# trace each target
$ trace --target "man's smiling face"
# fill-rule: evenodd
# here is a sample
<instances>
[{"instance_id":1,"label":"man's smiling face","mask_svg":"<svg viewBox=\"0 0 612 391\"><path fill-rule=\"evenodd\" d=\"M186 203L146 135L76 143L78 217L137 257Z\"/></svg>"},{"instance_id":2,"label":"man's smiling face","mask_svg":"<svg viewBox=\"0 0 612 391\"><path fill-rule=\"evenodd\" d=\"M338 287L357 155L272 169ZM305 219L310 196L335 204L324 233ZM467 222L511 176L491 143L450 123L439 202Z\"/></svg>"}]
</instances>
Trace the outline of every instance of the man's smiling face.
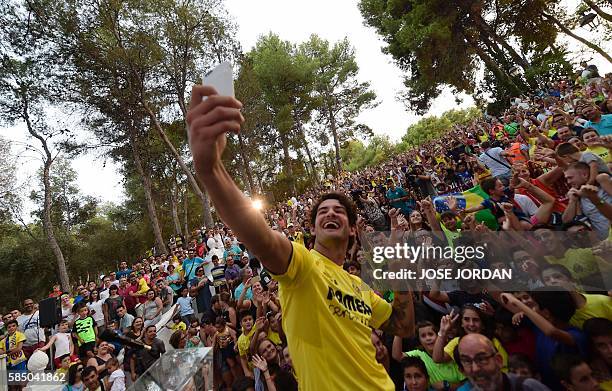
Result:
<instances>
[{"instance_id":1,"label":"man's smiling face","mask_svg":"<svg viewBox=\"0 0 612 391\"><path fill-rule=\"evenodd\" d=\"M323 243L330 241L341 240L345 239L352 234L355 228L350 226L346 208L336 199L329 199L322 202L318 207L315 222L315 233L317 240Z\"/></svg>"}]
</instances>

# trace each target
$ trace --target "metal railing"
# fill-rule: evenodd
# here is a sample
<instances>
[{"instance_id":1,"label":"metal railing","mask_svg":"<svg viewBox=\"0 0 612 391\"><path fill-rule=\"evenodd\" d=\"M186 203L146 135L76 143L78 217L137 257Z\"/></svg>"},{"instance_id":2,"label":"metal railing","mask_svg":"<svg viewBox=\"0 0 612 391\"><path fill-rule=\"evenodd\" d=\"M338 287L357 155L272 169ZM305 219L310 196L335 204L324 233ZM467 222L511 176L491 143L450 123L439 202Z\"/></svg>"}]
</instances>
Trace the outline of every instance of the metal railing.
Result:
<instances>
[{"instance_id":1,"label":"metal railing","mask_svg":"<svg viewBox=\"0 0 612 391\"><path fill-rule=\"evenodd\" d=\"M8 382L7 363L7 355L5 354L0 354L0 391L8 390Z\"/></svg>"}]
</instances>

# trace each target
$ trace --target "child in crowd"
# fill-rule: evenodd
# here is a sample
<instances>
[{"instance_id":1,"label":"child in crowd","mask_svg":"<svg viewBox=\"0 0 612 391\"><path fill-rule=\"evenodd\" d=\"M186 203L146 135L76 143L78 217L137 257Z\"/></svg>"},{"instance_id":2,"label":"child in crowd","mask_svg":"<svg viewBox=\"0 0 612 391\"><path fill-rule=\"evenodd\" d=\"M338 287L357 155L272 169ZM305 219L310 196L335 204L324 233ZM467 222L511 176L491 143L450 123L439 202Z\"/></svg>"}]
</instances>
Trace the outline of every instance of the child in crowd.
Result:
<instances>
[{"instance_id":1,"label":"child in crowd","mask_svg":"<svg viewBox=\"0 0 612 391\"><path fill-rule=\"evenodd\" d=\"M68 371L71 365L71 358L69 354L64 354L58 358L59 360L59 365L58 365L55 373L61 376L61 378L67 379Z\"/></svg>"},{"instance_id":2,"label":"child in crowd","mask_svg":"<svg viewBox=\"0 0 612 391\"><path fill-rule=\"evenodd\" d=\"M248 355L251 339L255 332L253 316L249 310L245 310L240 312L240 323L242 327L242 334L238 338L237 342L238 346L238 351L240 356L240 360L242 368L246 376L253 376L252 368L250 365L250 360Z\"/></svg>"},{"instance_id":3,"label":"child in crowd","mask_svg":"<svg viewBox=\"0 0 612 391\"><path fill-rule=\"evenodd\" d=\"M195 312L192 305L192 298L188 296L189 290L187 287L183 287L180 291L180 296L177 301L180 309L179 314L184 324L188 326Z\"/></svg>"},{"instance_id":4,"label":"child in crowd","mask_svg":"<svg viewBox=\"0 0 612 391\"><path fill-rule=\"evenodd\" d=\"M72 362L77 358L74 353L74 346L69 328L69 324L67 320L62 320L58 326L58 331L55 335L51 336L47 344L36 350L44 351L48 350L52 345L54 348L54 363L56 367L59 367L64 355L73 356Z\"/></svg>"},{"instance_id":5,"label":"child in crowd","mask_svg":"<svg viewBox=\"0 0 612 391\"><path fill-rule=\"evenodd\" d=\"M181 316L180 314L176 314L172 319L172 324L169 324L164 327L171 329L174 332L178 330L186 331L187 327L185 323L181 320Z\"/></svg>"},{"instance_id":6,"label":"child in crowd","mask_svg":"<svg viewBox=\"0 0 612 391\"><path fill-rule=\"evenodd\" d=\"M513 295L508 293L501 293L501 299L506 308L513 312L523 312L533 324L536 337L536 365L545 384L559 386L559 382L550 365L552 359L556 354L565 353L582 355L586 354L586 338L582 331L569 325L569 321L577 310L569 292L560 287L542 287L533 291L531 295L537 306L535 310L524 304Z\"/></svg>"},{"instance_id":7,"label":"child in crowd","mask_svg":"<svg viewBox=\"0 0 612 391\"><path fill-rule=\"evenodd\" d=\"M108 359L105 366L109 376L104 379L105 390L110 391L126 391L125 379L125 375L123 371L120 367L119 362L116 357L111 357L113 358Z\"/></svg>"},{"instance_id":8,"label":"child in crowd","mask_svg":"<svg viewBox=\"0 0 612 391\"><path fill-rule=\"evenodd\" d=\"M591 361L589 363L595 377L600 383L603 390L612 390L612 320L604 318L592 318L585 321L583 325L583 329L588 339L589 344Z\"/></svg>"},{"instance_id":9,"label":"child in crowd","mask_svg":"<svg viewBox=\"0 0 612 391\"><path fill-rule=\"evenodd\" d=\"M581 152L575 145L568 143L562 143L557 146L556 153L561 160L567 164L578 162L582 162L588 164L590 171L589 178L587 184L592 185L600 185L608 194L612 194L612 184L611 173L606 163L597 155L591 152Z\"/></svg>"},{"instance_id":10,"label":"child in crowd","mask_svg":"<svg viewBox=\"0 0 612 391\"><path fill-rule=\"evenodd\" d=\"M96 344L97 332L96 324L93 318L89 314L89 310L85 302L77 304L77 312L80 317L75 320L73 328L73 337L77 339L79 348L79 355L82 361L86 362L90 358L94 357L94 349Z\"/></svg>"}]
</instances>

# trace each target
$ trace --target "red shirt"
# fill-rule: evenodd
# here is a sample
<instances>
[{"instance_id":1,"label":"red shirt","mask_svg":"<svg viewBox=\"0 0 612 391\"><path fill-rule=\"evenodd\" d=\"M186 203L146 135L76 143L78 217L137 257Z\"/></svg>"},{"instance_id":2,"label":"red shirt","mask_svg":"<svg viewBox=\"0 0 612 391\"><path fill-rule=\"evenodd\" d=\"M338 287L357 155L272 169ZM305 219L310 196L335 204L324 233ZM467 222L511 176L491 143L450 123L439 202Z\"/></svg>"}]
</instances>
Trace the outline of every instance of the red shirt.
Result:
<instances>
[{"instance_id":1,"label":"red shirt","mask_svg":"<svg viewBox=\"0 0 612 391\"><path fill-rule=\"evenodd\" d=\"M530 359L532 363L536 363L536 338L534 332L528 327L520 327L517 331L517 337L515 341L509 342L504 342L503 346L509 355L515 353L521 353L525 355Z\"/></svg>"},{"instance_id":2,"label":"red shirt","mask_svg":"<svg viewBox=\"0 0 612 391\"><path fill-rule=\"evenodd\" d=\"M531 183L550 195L555 199L553 210L553 212L563 213L567 207L567 198L563 196L558 195L555 190L549 187L537 179L530 179ZM515 192L528 196L538 207L542 203L533 195L529 192L522 188L518 188Z\"/></svg>"},{"instance_id":3,"label":"red shirt","mask_svg":"<svg viewBox=\"0 0 612 391\"><path fill-rule=\"evenodd\" d=\"M134 309L138 301L136 296L132 296L128 293L136 293L138 289L136 285L129 285L127 288L123 289L119 288L118 294L124 298L126 309Z\"/></svg>"}]
</instances>

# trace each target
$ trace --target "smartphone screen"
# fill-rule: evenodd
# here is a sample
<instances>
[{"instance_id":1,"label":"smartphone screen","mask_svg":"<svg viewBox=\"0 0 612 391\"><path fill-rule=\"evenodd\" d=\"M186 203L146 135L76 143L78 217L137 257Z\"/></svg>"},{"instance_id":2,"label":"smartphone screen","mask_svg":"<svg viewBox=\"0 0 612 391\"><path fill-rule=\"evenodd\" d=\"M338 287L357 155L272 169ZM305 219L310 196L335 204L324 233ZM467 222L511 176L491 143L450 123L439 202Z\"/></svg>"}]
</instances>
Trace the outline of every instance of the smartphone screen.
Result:
<instances>
[{"instance_id":1,"label":"smartphone screen","mask_svg":"<svg viewBox=\"0 0 612 391\"><path fill-rule=\"evenodd\" d=\"M230 96L234 97L233 75L232 70L231 64L228 62L223 62L216 67L205 75L203 79L203 85L209 85L213 87L217 90L218 94L224 96Z\"/></svg>"}]
</instances>

